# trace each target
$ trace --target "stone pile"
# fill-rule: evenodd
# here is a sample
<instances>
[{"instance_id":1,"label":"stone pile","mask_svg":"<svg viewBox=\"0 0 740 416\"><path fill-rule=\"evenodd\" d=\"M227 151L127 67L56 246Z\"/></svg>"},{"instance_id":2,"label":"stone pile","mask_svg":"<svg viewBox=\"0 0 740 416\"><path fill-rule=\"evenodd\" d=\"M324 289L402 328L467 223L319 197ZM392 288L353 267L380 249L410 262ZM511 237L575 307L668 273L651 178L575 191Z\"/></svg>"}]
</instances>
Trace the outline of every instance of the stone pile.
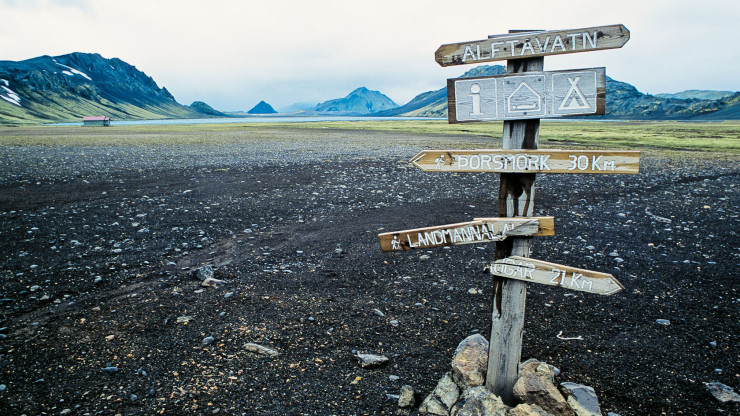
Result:
<instances>
[{"instance_id":1,"label":"stone pile","mask_svg":"<svg viewBox=\"0 0 740 416\"><path fill-rule=\"evenodd\" d=\"M596 395L593 388L573 383L561 383L559 389L555 384L555 377L560 373L557 368L534 359L529 360L519 365L519 377L514 388L514 395L521 403L512 408L503 403L501 399L489 391L485 386L488 356L488 341L478 333L465 339L458 345L451 363L452 370L442 377L434 390L424 399L419 408L419 414L445 416L598 416L602 415Z\"/></svg>"}]
</instances>

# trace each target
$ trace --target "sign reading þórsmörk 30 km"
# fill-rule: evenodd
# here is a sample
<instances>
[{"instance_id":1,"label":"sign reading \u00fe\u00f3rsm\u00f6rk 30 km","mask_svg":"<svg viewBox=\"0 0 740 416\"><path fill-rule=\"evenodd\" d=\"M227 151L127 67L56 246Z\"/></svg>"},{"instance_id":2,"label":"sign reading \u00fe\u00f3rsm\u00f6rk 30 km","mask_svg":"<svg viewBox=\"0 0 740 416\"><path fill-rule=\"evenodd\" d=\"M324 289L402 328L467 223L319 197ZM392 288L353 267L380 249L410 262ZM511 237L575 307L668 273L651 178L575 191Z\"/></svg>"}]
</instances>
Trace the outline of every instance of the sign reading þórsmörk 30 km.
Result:
<instances>
[{"instance_id":1,"label":"sign reading \u00fe\u00f3rsm\u00f6rk 30 km","mask_svg":"<svg viewBox=\"0 0 740 416\"><path fill-rule=\"evenodd\" d=\"M409 161L422 171L441 172L481 172L504 173L588 173L611 174L639 174L640 151L592 150L515 150L493 149L479 149L477 150L426 150L421 152Z\"/></svg>"},{"instance_id":2,"label":"sign reading \u00fe\u00f3rsm\u00f6rk 30 km","mask_svg":"<svg viewBox=\"0 0 740 416\"><path fill-rule=\"evenodd\" d=\"M587 69L544 72L530 72L487 77L448 79L447 85L448 97L448 118L450 123L477 121L511 120L591 115L603 115L605 111L605 68L589 68Z\"/></svg>"},{"instance_id":3,"label":"sign reading \u00fe\u00f3rsm\u00f6rk 30 km","mask_svg":"<svg viewBox=\"0 0 740 416\"><path fill-rule=\"evenodd\" d=\"M527 32L495 36L488 39L444 45L440 46L435 53L435 61L442 66L469 64L494 61L531 58L543 56L574 53L608 49L620 48L630 39L630 31L622 24L616 25L567 30Z\"/></svg>"}]
</instances>

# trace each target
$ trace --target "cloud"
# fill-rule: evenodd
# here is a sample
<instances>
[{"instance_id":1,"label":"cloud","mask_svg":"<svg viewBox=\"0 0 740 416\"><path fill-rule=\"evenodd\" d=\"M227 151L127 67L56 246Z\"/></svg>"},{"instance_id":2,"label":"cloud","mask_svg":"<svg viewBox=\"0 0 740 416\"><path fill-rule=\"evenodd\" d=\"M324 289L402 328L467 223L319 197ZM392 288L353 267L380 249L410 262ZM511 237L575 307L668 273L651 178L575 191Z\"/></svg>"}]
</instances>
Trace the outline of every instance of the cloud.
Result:
<instances>
[{"instance_id":1,"label":"cloud","mask_svg":"<svg viewBox=\"0 0 740 416\"><path fill-rule=\"evenodd\" d=\"M147 73L185 104L199 99L223 110L247 109L263 99L278 107L301 101L320 101L345 95L359 85L383 91L402 104L418 93L443 87L446 78L460 76L468 67L441 68L434 62L433 53L441 44L480 39L512 29L564 29L623 23L631 30L632 38L623 49L546 58L545 69L607 66L607 74L653 93L693 88L736 89L740 79L734 68L740 63L740 53L732 45L740 3L719 0L689 1L620 1L618 7L582 0L567 2L535 1L503 5L489 0L470 0L458 4L436 0L354 2L333 0L274 0L270 1L118 0L42 0L4 1L0 1L0 44L4 45L1 59L20 60L46 54L57 55L78 51L99 53L107 58L118 57Z\"/></svg>"}]
</instances>

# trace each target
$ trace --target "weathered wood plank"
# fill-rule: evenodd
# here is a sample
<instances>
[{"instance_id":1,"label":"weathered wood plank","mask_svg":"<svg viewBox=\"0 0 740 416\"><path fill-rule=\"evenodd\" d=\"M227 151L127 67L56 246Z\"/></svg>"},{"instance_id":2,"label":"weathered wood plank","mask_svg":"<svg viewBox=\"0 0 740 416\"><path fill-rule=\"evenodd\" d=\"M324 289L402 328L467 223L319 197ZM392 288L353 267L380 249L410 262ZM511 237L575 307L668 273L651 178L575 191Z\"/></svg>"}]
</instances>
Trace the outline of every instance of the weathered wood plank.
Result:
<instances>
[{"instance_id":1,"label":"weathered wood plank","mask_svg":"<svg viewBox=\"0 0 740 416\"><path fill-rule=\"evenodd\" d=\"M448 121L452 123L543 118L555 118L592 115L603 115L605 111L605 67L556 71L530 72L483 77L447 79L448 109Z\"/></svg>"},{"instance_id":2,"label":"weathered wood plank","mask_svg":"<svg viewBox=\"0 0 740 416\"><path fill-rule=\"evenodd\" d=\"M524 59L554 55L620 48L630 39L630 32L623 24L565 30L514 33L491 37L487 39L441 45L435 53L435 61L442 66L469 64L494 61Z\"/></svg>"},{"instance_id":3,"label":"weathered wood plank","mask_svg":"<svg viewBox=\"0 0 740 416\"><path fill-rule=\"evenodd\" d=\"M521 354L526 298L526 282L493 276L493 290L492 321L486 382L486 387L509 405L514 405L513 387L518 377L518 368ZM532 216L533 209L535 173L502 173L500 183L498 217L521 217ZM504 121L502 143L503 149L537 149L539 129L539 119L517 121ZM513 255L528 257L530 252L529 237L509 239L496 243L496 259L500 259ZM508 73L539 71L543 70L544 58L535 58L522 60L510 60L507 64Z\"/></svg>"},{"instance_id":4,"label":"weathered wood plank","mask_svg":"<svg viewBox=\"0 0 740 416\"><path fill-rule=\"evenodd\" d=\"M549 236L554 235L554 217L533 217L529 218L477 218L472 221L446 225L383 233L378 235L382 251L386 252L428 248L457 245L502 241L508 237L519 236Z\"/></svg>"},{"instance_id":5,"label":"weathered wood plank","mask_svg":"<svg viewBox=\"0 0 740 416\"><path fill-rule=\"evenodd\" d=\"M426 150L419 153L410 160L412 164L423 171L438 172L480 172L503 173L583 173L606 174L639 174L640 151L592 150L521 150L499 149L475 149L473 150Z\"/></svg>"},{"instance_id":6,"label":"weathered wood plank","mask_svg":"<svg viewBox=\"0 0 740 416\"><path fill-rule=\"evenodd\" d=\"M569 289L604 295L611 295L624 289L623 285L611 274L587 270L534 259L517 256L511 256L506 258L497 260L488 268L493 275L530 282L562 287Z\"/></svg>"}]
</instances>

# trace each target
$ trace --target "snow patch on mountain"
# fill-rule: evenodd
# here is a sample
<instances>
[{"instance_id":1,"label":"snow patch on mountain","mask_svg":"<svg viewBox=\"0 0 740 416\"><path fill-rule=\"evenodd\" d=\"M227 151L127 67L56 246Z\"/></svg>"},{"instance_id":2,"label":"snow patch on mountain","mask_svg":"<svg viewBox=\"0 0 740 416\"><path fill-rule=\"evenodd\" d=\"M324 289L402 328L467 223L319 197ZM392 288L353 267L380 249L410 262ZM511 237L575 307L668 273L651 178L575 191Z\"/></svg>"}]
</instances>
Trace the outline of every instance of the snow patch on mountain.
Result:
<instances>
[{"instance_id":1,"label":"snow patch on mountain","mask_svg":"<svg viewBox=\"0 0 740 416\"><path fill-rule=\"evenodd\" d=\"M62 71L63 74L70 76L79 75L89 80L92 80L87 74L83 72L69 66L61 64L55 60L53 60L53 62L60 66L61 66L68 69L68 71Z\"/></svg>"},{"instance_id":2,"label":"snow patch on mountain","mask_svg":"<svg viewBox=\"0 0 740 416\"><path fill-rule=\"evenodd\" d=\"M5 93L5 94L0 93L0 98L1 98L15 105L20 106L20 96L8 87L9 83L8 80L2 80L6 85L1 86Z\"/></svg>"}]
</instances>

